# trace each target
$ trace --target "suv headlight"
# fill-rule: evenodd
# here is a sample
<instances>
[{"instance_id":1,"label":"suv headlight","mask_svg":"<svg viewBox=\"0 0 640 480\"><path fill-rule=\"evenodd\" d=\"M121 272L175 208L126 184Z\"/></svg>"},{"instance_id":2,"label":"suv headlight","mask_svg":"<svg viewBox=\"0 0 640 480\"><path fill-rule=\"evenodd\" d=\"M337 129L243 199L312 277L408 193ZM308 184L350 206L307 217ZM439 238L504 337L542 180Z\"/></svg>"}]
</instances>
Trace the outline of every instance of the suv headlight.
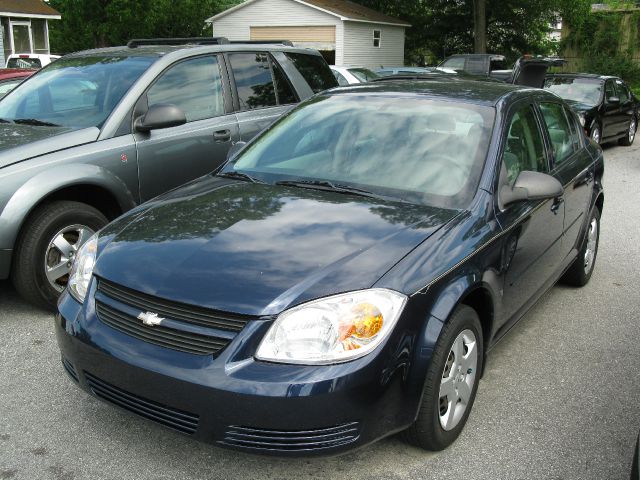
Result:
<instances>
[{"instance_id":1,"label":"suv headlight","mask_svg":"<svg viewBox=\"0 0 640 480\"><path fill-rule=\"evenodd\" d=\"M387 338L397 321L407 300L406 296L394 291L383 289L369 289L329 297L314 301L295 307L280 314L263 339L256 353L256 359L282 363L315 365L341 363L363 356L371 352Z\"/></svg>"},{"instance_id":2,"label":"suv headlight","mask_svg":"<svg viewBox=\"0 0 640 480\"><path fill-rule=\"evenodd\" d=\"M93 273L93 269L95 265L98 242L98 236L94 235L82 245L78 252L71 271L68 283L68 289L72 296L82 304L86 296L87 290Z\"/></svg>"},{"instance_id":3,"label":"suv headlight","mask_svg":"<svg viewBox=\"0 0 640 480\"><path fill-rule=\"evenodd\" d=\"M578 118L581 125L583 128L585 125L585 117L584 113L578 113Z\"/></svg>"}]
</instances>

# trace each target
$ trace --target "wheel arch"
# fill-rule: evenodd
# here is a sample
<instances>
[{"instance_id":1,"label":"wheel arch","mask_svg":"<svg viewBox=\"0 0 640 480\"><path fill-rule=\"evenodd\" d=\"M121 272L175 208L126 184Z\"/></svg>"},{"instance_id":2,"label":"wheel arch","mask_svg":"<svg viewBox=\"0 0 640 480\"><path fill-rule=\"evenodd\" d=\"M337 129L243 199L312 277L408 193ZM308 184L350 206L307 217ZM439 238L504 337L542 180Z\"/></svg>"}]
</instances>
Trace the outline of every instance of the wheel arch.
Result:
<instances>
[{"instance_id":1,"label":"wheel arch","mask_svg":"<svg viewBox=\"0 0 640 480\"><path fill-rule=\"evenodd\" d=\"M12 248L21 232L29 216L39 207L48 202L59 200L79 201L92 206L100 211L111 221L122 213L134 207L137 203L134 196L123 181L107 170L95 165L83 164L74 166L68 171L41 171L22 185L12 196L0 214L0 223L3 227L0 231L0 245L6 248Z\"/></svg>"}]
</instances>

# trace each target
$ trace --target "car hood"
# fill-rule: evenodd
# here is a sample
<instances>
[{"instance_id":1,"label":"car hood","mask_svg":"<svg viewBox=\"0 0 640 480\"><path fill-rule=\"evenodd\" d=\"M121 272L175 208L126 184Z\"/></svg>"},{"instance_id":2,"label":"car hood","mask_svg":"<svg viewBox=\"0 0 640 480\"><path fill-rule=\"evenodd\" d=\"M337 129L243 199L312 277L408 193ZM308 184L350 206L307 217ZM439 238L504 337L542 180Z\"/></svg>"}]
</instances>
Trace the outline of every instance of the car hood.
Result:
<instances>
[{"instance_id":1,"label":"car hood","mask_svg":"<svg viewBox=\"0 0 640 480\"><path fill-rule=\"evenodd\" d=\"M82 129L75 129L71 127L52 127L36 126L7 123L0 123L0 168L41 155L91 142L96 141L100 132L98 128L94 127ZM52 137L56 137L54 142L50 141Z\"/></svg>"},{"instance_id":2,"label":"car hood","mask_svg":"<svg viewBox=\"0 0 640 480\"><path fill-rule=\"evenodd\" d=\"M571 100L565 99L565 102L570 105L573 110L577 112L586 113L597 108L597 106L587 104L573 100Z\"/></svg>"},{"instance_id":3,"label":"car hood","mask_svg":"<svg viewBox=\"0 0 640 480\"><path fill-rule=\"evenodd\" d=\"M170 300L231 312L252 315L270 315L307 300L341 292L368 288L408 253L456 215L459 211L401 203L391 203L358 196L299 188L248 183L210 177L179 189L147 209L120 220L104 231L94 275L142 292Z\"/></svg>"}]
</instances>

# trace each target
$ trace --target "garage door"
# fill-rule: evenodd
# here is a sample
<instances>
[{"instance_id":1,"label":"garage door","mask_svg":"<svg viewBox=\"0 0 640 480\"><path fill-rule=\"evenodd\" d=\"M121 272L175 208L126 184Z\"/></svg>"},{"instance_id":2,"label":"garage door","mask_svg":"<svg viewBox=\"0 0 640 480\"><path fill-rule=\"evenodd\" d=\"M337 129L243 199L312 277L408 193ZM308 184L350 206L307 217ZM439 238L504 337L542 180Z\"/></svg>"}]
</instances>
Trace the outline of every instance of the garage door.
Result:
<instances>
[{"instance_id":1,"label":"garage door","mask_svg":"<svg viewBox=\"0 0 640 480\"><path fill-rule=\"evenodd\" d=\"M335 26L302 26L258 27L250 26L250 40L290 40L294 42L335 43Z\"/></svg>"}]
</instances>

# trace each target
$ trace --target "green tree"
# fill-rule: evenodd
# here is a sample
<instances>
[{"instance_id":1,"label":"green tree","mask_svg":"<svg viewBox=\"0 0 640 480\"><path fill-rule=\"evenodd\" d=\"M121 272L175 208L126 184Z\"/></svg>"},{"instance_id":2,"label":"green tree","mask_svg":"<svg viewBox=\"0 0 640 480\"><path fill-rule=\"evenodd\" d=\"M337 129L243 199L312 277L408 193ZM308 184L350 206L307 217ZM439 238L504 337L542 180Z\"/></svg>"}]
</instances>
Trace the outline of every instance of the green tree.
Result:
<instances>
[{"instance_id":1,"label":"green tree","mask_svg":"<svg viewBox=\"0 0 640 480\"><path fill-rule=\"evenodd\" d=\"M50 23L50 39L53 53L67 53L83 49L122 45L132 38L211 36L211 29L204 22L208 18L223 10L241 2L241 0L56 0L50 0L50 5L58 10L62 16L62 20Z\"/></svg>"}]
</instances>

